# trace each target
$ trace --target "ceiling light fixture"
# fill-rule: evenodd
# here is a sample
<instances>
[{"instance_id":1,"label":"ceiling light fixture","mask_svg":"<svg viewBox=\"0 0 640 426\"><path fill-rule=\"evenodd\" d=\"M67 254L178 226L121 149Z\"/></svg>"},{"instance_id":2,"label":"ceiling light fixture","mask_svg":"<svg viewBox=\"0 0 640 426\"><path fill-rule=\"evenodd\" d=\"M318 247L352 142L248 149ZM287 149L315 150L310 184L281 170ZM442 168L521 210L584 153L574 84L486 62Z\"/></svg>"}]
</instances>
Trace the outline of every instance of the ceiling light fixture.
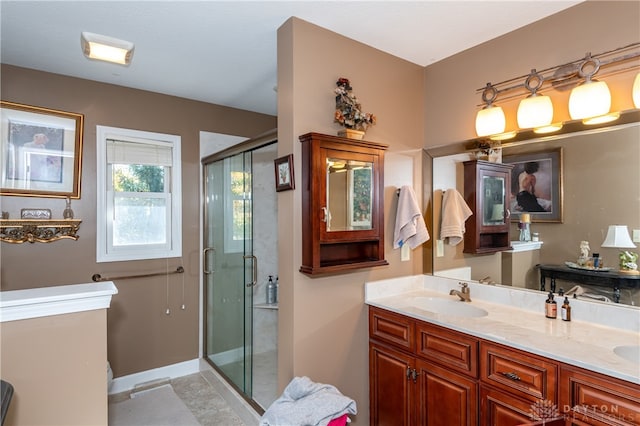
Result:
<instances>
[{"instance_id":1,"label":"ceiling light fixture","mask_svg":"<svg viewBox=\"0 0 640 426\"><path fill-rule=\"evenodd\" d=\"M623 47L594 55L587 53L583 58L539 71L533 68L528 75L517 77L494 84L490 83L476 91L482 94L482 109L477 112L475 124L478 137L488 137L493 140L503 140L512 135L516 136L516 130L506 129L504 108L495 105L496 101L509 101L520 96L514 91L525 92L529 95L520 101L517 110L517 121L519 129L531 130L535 133L544 134L561 130L565 123L561 122L553 122L554 106L550 96L540 94L545 85L560 91L572 89L569 99L569 114L572 120L581 120L584 125L597 125L618 119L622 114L618 111L610 112L612 103L610 90L605 82L595 80L594 76L604 67L611 67L604 75L625 73L640 66L640 42L636 42ZM632 91L633 101L636 108L640 108L640 73L635 78Z\"/></svg>"},{"instance_id":2,"label":"ceiling light fixture","mask_svg":"<svg viewBox=\"0 0 640 426\"><path fill-rule=\"evenodd\" d=\"M123 65L129 65L134 52L134 44L130 42L107 36L86 32L81 32L81 45L83 53L87 58L115 63Z\"/></svg>"}]
</instances>

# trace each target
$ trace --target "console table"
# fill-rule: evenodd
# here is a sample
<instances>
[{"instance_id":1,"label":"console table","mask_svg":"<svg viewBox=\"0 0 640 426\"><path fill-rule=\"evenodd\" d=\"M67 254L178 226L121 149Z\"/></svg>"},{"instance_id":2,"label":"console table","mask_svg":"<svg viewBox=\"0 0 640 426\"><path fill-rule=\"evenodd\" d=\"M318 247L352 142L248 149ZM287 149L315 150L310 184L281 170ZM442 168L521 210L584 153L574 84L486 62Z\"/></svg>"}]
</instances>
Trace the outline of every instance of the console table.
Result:
<instances>
[{"instance_id":1,"label":"console table","mask_svg":"<svg viewBox=\"0 0 640 426\"><path fill-rule=\"evenodd\" d=\"M540 290L546 291L546 279L548 276L551 280L551 291L555 293L556 287L555 279L559 279L587 284L598 284L613 287L614 301L618 304L620 297L620 287L635 288L640 286L640 275L628 275L620 274L614 271L603 272L570 268L564 265L555 265L541 264L537 265L540 270Z\"/></svg>"}]
</instances>

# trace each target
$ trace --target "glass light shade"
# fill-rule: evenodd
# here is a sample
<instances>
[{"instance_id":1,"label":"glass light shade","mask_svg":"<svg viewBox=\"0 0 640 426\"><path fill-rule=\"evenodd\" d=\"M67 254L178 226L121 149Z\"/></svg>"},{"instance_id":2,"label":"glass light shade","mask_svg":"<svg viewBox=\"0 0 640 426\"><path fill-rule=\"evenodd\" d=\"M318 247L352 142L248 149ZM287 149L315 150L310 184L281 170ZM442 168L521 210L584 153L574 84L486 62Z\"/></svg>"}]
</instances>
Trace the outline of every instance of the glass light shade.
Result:
<instances>
[{"instance_id":1,"label":"glass light shade","mask_svg":"<svg viewBox=\"0 0 640 426\"><path fill-rule=\"evenodd\" d=\"M574 88L570 94L569 105L569 112L572 119L583 119L608 114L611 106L611 95L608 87L606 83L602 81L592 81L586 82Z\"/></svg>"},{"instance_id":2,"label":"glass light shade","mask_svg":"<svg viewBox=\"0 0 640 426\"><path fill-rule=\"evenodd\" d=\"M610 248L635 248L636 246L632 241L629 235L627 226L621 225L610 225L604 242L602 243L601 247Z\"/></svg>"},{"instance_id":3,"label":"glass light shade","mask_svg":"<svg viewBox=\"0 0 640 426\"><path fill-rule=\"evenodd\" d=\"M613 112L611 113L602 115L590 118L587 118L583 120L583 124L588 125L602 124L614 121L621 117L619 112Z\"/></svg>"},{"instance_id":4,"label":"glass light shade","mask_svg":"<svg viewBox=\"0 0 640 426\"><path fill-rule=\"evenodd\" d=\"M81 46L84 54L87 58L111 62L124 65L129 65L133 54L134 44L127 41L121 40L106 36L87 32L81 32Z\"/></svg>"},{"instance_id":5,"label":"glass light shade","mask_svg":"<svg viewBox=\"0 0 640 426\"><path fill-rule=\"evenodd\" d=\"M506 125L506 121L503 109L500 107L485 107L477 113L476 120L476 132L479 137L502 133L505 129Z\"/></svg>"},{"instance_id":6,"label":"glass light shade","mask_svg":"<svg viewBox=\"0 0 640 426\"><path fill-rule=\"evenodd\" d=\"M562 129L563 125L562 123L555 123L548 125L534 128L534 133L539 134L545 134L554 132L558 131Z\"/></svg>"},{"instance_id":7,"label":"glass light shade","mask_svg":"<svg viewBox=\"0 0 640 426\"><path fill-rule=\"evenodd\" d=\"M636 108L640 108L640 73L638 73L635 78L632 91L633 102Z\"/></svg>"},{"instance_id":8,"label":"glass light shade","mask_svg":"<svg viewBox=\"0 0 640 426\"><path fill-rule=\"evenodd\" d=\"M521 129L525 129L538 127L542 127L550 125L553 119L553 106L549 96L532 95L522 100L519 105L517 112L517 119L518 125Z\"/></svg>"}]
</instances>

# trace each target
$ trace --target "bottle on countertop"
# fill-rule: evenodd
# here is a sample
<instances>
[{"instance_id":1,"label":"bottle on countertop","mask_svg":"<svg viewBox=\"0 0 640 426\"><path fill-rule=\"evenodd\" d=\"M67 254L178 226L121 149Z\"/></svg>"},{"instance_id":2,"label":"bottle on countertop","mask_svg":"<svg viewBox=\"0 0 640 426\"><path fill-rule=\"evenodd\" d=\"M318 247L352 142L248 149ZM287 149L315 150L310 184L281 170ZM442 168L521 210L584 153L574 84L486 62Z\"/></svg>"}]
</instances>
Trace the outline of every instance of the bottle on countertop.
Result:
<instances>
[{"instance_id":1,"label":"bottle on countertop","mask_svg":"<svg viewBox=\"0 0 640 426\"><path fill-rule=\"evenodd\" d=\"M279 300L279 278L280 277L276 276L275 285L275 298L274 303L276 303L277 304Z\"/></svg>"},{"instance_id":2,"label":"bottle on countertop","mask_svg":"<svg viewBox=\"0 0 640 426\"><path fill-rule=\"evenodd\" d=\"M275 304L276 296L276 287L274 282L273 281L273 276L269 275L269 280L267 285L266 300L267 298L266 303L269 304Z\"/></svg>"},{"instance_id":3,"label":"bottle on countertop","mask_svg":"<svg viewBox=\"0 0 640 426\"><path fill-rule=\"evenodd\" d=\"M568 297L565 297L564 303L563 304L561 308L561 319L565 321L571 321L571 306L570 306Z\"/></svg>"},{"instance_id":4,"label":"bottle on countertop","mask_svg":"<svg viewBox=\"0 0 640 426\"><path fill-rule=\"evenodd\" d=\"M548 297L548 298L545 303L545 315L547 318L551 318L553 319L557 318L557 304L554 298L553 292L549 292Z\"/></svg>"}]
</instances>

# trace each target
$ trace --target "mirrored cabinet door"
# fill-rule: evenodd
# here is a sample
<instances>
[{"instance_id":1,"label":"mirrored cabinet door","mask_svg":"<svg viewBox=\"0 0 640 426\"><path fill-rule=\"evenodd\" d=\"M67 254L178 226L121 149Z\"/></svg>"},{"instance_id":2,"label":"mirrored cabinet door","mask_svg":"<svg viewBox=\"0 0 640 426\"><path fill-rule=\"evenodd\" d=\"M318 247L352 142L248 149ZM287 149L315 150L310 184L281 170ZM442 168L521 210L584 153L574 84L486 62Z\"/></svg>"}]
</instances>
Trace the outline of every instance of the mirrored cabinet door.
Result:
<instances>
[{"instance_id":1,"label":"mirrored cabinet door","mask_svg":"<svg viewBox=\"0 0 640 426\"><path fill-rule=\"evenodd\" d=\"M506 250L510 249L510 217L508 188L510 188L511 165L477 160L464 162L464 198L473 213L465 223L464 246L463 252L480 254Z\"/></svg>"},{"instance_id":2,"label":"mirrored cabinet door","mask_svg":"<svg viewBox=\"0 0 640 426\"><path fill-rule=\"evenodd\" d=\"M385 145L378 143L313 133L300 136L302 151L302 217L303 263L299 271L311 275L325 274L388 264L384 258L383 170Z\"/></svg>"}]
</instances>

